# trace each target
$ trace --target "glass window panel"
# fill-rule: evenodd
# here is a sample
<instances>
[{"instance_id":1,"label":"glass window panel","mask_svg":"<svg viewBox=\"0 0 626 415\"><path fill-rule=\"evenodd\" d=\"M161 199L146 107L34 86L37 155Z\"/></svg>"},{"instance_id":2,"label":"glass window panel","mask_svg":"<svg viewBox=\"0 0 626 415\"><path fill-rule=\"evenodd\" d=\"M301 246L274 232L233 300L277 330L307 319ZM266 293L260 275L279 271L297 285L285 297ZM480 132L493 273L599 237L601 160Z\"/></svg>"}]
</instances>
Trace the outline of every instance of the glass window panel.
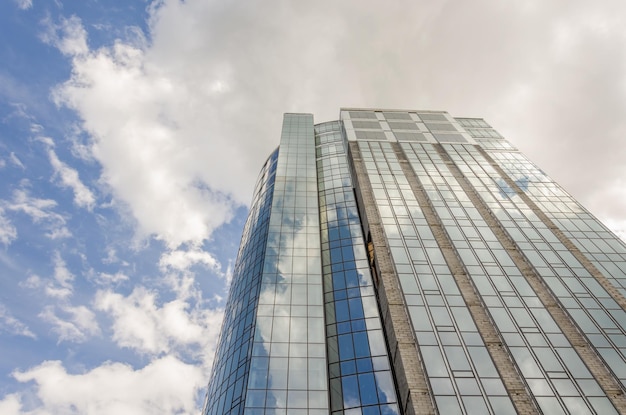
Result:
<instances>
[{"instance_id":1,"label":"glass window panel","mask_svg":"<svg viewBox=\"0 0 626 415\"><path fill-rule=\"evenodd\" d=\"M578 379L577 382L583 392L584 396L604 396L605 394L596 381L591 379Z\"/></svg>"},{"instance_id":2,"label":"glass window panel","mask_svg":"<svg viewBox=\"0 0 626 415\"><path fill-rule=\"evenodd\" d=\"M480 415L488 413L487 407L483 397L475 396L463 396L462 399L466 410L468 415Z\"/></svg>"},{"instance_id":3,"label":"glass window panel","mask_svg":"<svg viewBox=\"0 0 626 415\"><path fill-rule=\"evenodd\" d=\"M307 408L308 400L308 396L307 391L303 390L304 391L294 390L288 390L288 399L287 404L288 408ZM297 411L290 410L289 413L297 414ZM306 411L303 411L303 415L306 415Z\"/></svg>"},{"instance_id":4,"label":"glass window panel","mask_svg":"<svg viewBox=\"0 0 626 415\"><path fill-rule=\"evenodd\" d=\"M456 381L457 386L461 395L480 395L482 394L478 385L477 381L473 378L457 378Z\"/></svg>"},{"instance_id":5,"label":"glass window panel","mask_svg":"<svg viewBox=\"0 0 626 415\"><path fill-rule=\"evenodd\" d=\"M489 397L489 401L493 410L494 414L501 415L512 415L517 414L517 412L511 401L509 397Z\"/></svg>"},{"instance_id":6,"label":"glass window panel","mask_svg":"<svg viewBox=\"0 0 626 415\"><path fill-rule=\"evenodd\" d=\"M385 342L382 330L372 330L368 332L370 350L372 356L379 356L386 355L387 351Z\"/></svg>"},{"instance_id":7,"label":"glass window panel","mask_svg":"<svg viewBox=\"0 0 626 415\"><path fill-rule=\"evenodd\" d=\"M448 371L445 364L440 351L438 347L434 346L424 346L420 348L420 352L421 351L428 375L432 377L444 377L448 376Z\"/></svg>"},{"instance_id":8,"label":"glass window panel","mask_svg":"<svg viewBox=\"0 0 626 415\"><path fill-rule=\"evenodd\" d=\"M438 412L441 414L452 415L462 415L460 403L458 401L456 396L435 396L435 400L437 405Z\"/></svg>"},{"instance_id":9,"label":"glass window panel","mask_svg":"<svg viewBox=\"0 0 626 415\"><path fill-rule=\"evenodd\" d=\"M246 407L265 407L265 390L248 390L246 398Z\"/></svg>"},{"instance_id":10,"label":"glass window panel","mask_svg":"<svg viewBox=\"0 0 626 415\"><path fill-rule=\"evenodd\" d=\"M308 390L325 390L327 386L326 382L327 378L326 373L326 360L321 358L308 358Z\"/></svg>"},{"instance_id":11,"label":"glass window panel","mask_svg":"<svg viewBox=\"0 0 626 415\"><path fill-rule=\"evenodd\" d=\"M595 410L597 414L608 415L618 414L618 413L608 398L604 397L599 397L595 398L589 398L589 400Z\"/></svg>"},{"instance_id":12,"label":"glass window panel","mask_svg":"<svg viewBox=\"0 0 626 415\"><path fill-rule=\"evenodd\" d=\"M455 395L456 393L453 387L452 383L449 378L430 378L430 381L433 392L433 394L438 395Z\"/></svg>"},{"instance_id":13,"label":"glass window panel","mask_svg":"<svg viewBox=\"0 0 626 415\"><path fill-rule=\"evenodd\" d=\"M520 347L511 347L510 349L513 356L515 360L523 375L527 378L543 378L543 374L533 357L530 353L528 349Z\"/></svg>"},{"instance_id":14,"label":"glass window panel","mask_svg":"<svg viewBox=\"0 0 626 415\"><path fill-rule=\"evenodd\" d=\"M592 414L591 410L588 407L582 398L578 397L564 397L563 400L567 408L571 414L590 415Z\"/></svg>"},{"instance_id":15,"label":"glass window panel","mask_svg":"<svg viewBox=\"0 0 626 415\"><path fill-rule=\"evenodd\" d=\"M458 346L444 346L445 353L452 371L462 371L471 370L470 366L464 351L462 347Z\"/></svg>"},{"instance_id":16,"label":"glass window panel","mask_svg":"<svg viewBox=\"0 0 626 415\"><path fill-rule=\"evenodd\" d=\"M565 415L565 412L556 398L552 397L537 397L536 399L543 413L553 415L557 415L561 414Z\"/></svg>"},{"instance_id":17,"label":"glass window panel","mask_svg":"<svg viewBox=\"0 0 626 415\"><path fill-rule=\"evenodd\" d=\"M338 336L339 348L339 354L341 360L354 359L354 350L352 340L352 334L346 334Z\"/></svg>"},{"instance_id":18,"label":"glass window panel","mask_svg":"<svg viewBox=\"0 0 626 415\"><path fill-rule=\"evenodd\" d=\"M364 332L353 333L355 356L357 358L367 357L370 356L368 337L367 332L363 331Z\"/></svg>"},{"instance_id":19,"label":"glass window panel","mask_svg":"<svg viewBox=\"0 0 626 415\"><path fill-rule=\"evenodd\" d=\"M346 376L341 379L342 383L343 399L344 403L344 407L349 408L356 407L360 405L360 397L357 378L356 376Z\"/></svg>"},{"instance_id":20,"label":"glass window panel","mask_svg":"<svg viewBox=\"0 0 626 415\"><path fill-rule=\"evenodd\" d=\"M590 378L592 377L590 373L578 355L573 349L567 348L557 348L556 350L561 359L575 378Z\"/></svg>"},{"instance_id":21,"label":"glass window panel","mask_svg":"<svg viewBox=\"0 0 626 415\"><path fill-rule=\"evenodd\" d=\"M376 404L378 401L377 391L375 379L373 373L367 373L358 375L359 386L360 390L361 404L364 405Z\"/></svg>"},{"instance_id":22,"label":"glass window panel","mask_svg":"<svg viewBox=\"0 0 626 415\"><path fill-rule=\"evenodd\" d=\"M540 362L545 370L549 372L558 372L563 371L563 367L562 367L553 351L547 348L543 347L533 349Z\"/></svg>"}]
</instances>

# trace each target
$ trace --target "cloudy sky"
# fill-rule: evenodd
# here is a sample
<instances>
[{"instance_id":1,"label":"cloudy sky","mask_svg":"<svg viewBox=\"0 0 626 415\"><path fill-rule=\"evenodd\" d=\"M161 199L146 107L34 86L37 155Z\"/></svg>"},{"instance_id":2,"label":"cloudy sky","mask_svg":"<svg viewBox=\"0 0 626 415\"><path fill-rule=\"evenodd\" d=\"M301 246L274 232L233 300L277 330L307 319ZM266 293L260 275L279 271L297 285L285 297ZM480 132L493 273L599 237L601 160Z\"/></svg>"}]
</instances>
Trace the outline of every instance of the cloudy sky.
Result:
<instances>
[{"instance_id":1,"label":"cloudy sky","mask_svg":"<svg viewBox=\"0 0 626 415\"><path fill-rule=\"evenodd\" d=\"M626 236L626 2L620 0L579 1L575 0L338 1L112 0L4 0L0 1L0 400L0 414L193 414L199 411L212 361L231 269L257 171L277 143L283 112L312 112L317 123L338 118L340 106L446 110L454 116L482 116L619 234Z\"/></svg>"}]
</instances>

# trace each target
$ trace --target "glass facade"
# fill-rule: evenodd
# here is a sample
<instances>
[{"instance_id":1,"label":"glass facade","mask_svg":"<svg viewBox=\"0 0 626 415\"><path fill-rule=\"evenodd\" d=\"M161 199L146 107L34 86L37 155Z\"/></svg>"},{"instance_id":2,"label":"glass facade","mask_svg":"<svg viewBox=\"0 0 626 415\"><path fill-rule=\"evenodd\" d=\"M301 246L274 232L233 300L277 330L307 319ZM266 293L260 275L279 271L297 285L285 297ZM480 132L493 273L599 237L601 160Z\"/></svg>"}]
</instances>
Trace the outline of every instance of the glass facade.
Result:
<instances>
[{"instance_id":1,"label":"glass facade","mask_svg":"<svg viewBox=\"0 0 626 415\"><path fill-rule=\"evenodd\" d=\"M300 415L388 415L434 413L457 414L607 414L626 413L626 245L482 119L452 117L443 111L406 111L350 108L340 110L340 120L315 125L311 114L285 114L280 145L263 166L243 235L203 414Z\"/></svg>"},{"instance_id":2,"label":"glass facade","mask_svg":"<svg viewBox=\"0 0 626 415\"><path fill-rule=\"evenodd\" d=\"M372 279L368 262L360 220L340 123L336 121L317 125L315 129L317 149L318 183L320 206L325 305L331 408L331 414L355 413L371 415L399 415L399 410Z\"/></svg>"}]
</instances>

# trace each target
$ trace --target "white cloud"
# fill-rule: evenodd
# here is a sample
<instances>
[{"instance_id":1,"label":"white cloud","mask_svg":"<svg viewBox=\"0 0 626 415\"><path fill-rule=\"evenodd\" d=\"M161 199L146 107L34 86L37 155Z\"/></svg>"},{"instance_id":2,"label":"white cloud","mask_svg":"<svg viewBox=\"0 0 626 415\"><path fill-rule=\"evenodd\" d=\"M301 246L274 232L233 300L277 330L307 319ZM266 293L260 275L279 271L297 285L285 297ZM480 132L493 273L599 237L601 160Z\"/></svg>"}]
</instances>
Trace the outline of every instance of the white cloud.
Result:
<instances>
[{"instance_id":1,"label":"white cloud","mask_svg":"<svg viewBox=\"0 0 626 415\"><path fill-rule=\"evenodd\" d=\"M216 275L220 277L225 276L221 269L221 265L217 259L211 254L196 247L192 247L187 250L166 251L159 260L159 267L163 273L163 280L180 299L199 298L200 294L197 289L196 284L196 276L192 269L193 266L202 266L210 270Z\"/></svg>"},{"instance_id":2,"label":"white cloud","mask_svg":"<svg viewBox=\"0 0 626 415\"><path fill-rule=\"evenodd\" d=\"M51 306L46 306L39 316L46 322L52 325L52 330L58 337L58 342L66 341L78 343L83 342L92 336L100 334L100 329L96 320L94 313L85 306L73 306L66 304L57 307ZM61 317L58 314L60 311Z\"/></svg>"},{"instance_id":3,"label":"white cloud","mask_svg":"<svg viewBox=\"0 0 626 415\"><path fill-rule=\"evenodd\" d=\"M593 168L616 175L610 163L601 164L601 156L624 160L624 145L609 146L624 135L624 93L615 85L625 85L623 54L615 53L625 47L623 2L594 3L594 14L585 2L574 2L566 8L518 4L505 8L486 0L477 4L401 2L383 9L364 2L318 2L306 4L272 1L240 7L213 2L165 0L152 5L148 41L138 38L118 41L111 47L88 51L78 47L72 56L73 76L54 91L56 102L75 110L83 120L82 128L92 137L91 152L103 167L103 179L118 201L127 203L143 234L153 234L173 248L184 242L198 242L209 237L216 228L231 218L233 207L248 201L253 180L264 158L278 142L280 113L291 111L314 112L318 121L336 118L339 105L445 109L458 116L483 115L529 149L533 157L544 157L542 165L561 164L556 176L578 195L602 184L602 173L590 172L584 180L575 180L573 170L591 154L572 145L567 147L567 163L562 163L562 142L594 142ZM526 101L516 100L519 84L530 88ZM66 32L85 44L84 33L77 29ZM607 134L597 135L596 114ZM586 115L586 106L597 109Z\"/></svg>"},{"instance_id":4,"label":"white cloud","mask_svg":"<svg viewBox=\"0 0 626 415\"><path fill-rule=\"evenodd\" d=\"M45 43L53 45L61 51L64 55L71 56L88 53L89 49L87 43L87 33L81 23L80 19L74 15L69 18L62 18L59 24L55 24L49 20L43 21L46 31L42 33L41 38Z\"/></svg>"},{"instance_id":5,"label":"white cloud","mask_svg":"<svg viewBox=\"0 0 626 415\"><path fill-rule=\"evenodd\" d=\"M14 0L18 7L19 8L23 10L26 10L31 8L32 6L32 0Z\"/></svg>"},{"instance_id":6,"label":"white cloud","mask_svg":"<svg viewBox=\"0 0 626 415\"><path fill-rule=\"evenodd\" d=\"M109 290L102 290L97 293L95 299L95 308L111 315L113 319L113 339L119 346L130 348L140 353L156 355L163 353L176 353L190 348L196 349L202 354L207 356L205 364L208 365L212 358L212 353L222 319L222 310L203 308L198 304L194 307L187 301L180 299L175 299L159 305L156 293L138 285L128 297Z\"/></svg>"},{"instance_id":7,"label":"white cloud","mask_svg":"<svg viewBox=\"0 0 626 415\"><path fill-rule=\"evenodd\" d=\"M74 275L68 269L65 262L60 256L59 252L55 252L53 257L54 265L54 271L53 278L47 281L45 291L46 295L48 296L67 300L73 293L73 287L72 283L74 279Z\"/></svg>"},{"instance_id":8,"label":"white cloud","mask_svg":"<svg viewBox=\"0 0 626 415\"><path fill-rule=\"evenodd\" d=\"M608 219L603 219L608 228L619 237L622 241L626 243L626 220L614 220L610 218Z\"/></svg>"},{"instance_id":9,"label":"white cloud","mask_svg":"<svg viewBox=\"0 0 626 415\"><path fill-rule=\"evenodd\" d=\"M199 250L190 250L188 251L180 250L166 252L160 259L159 264L162 270L171 269L181 271L187 270L194 265L199 264L211 269L216 270L220 270L220 265L216 258L208 252Z\"/></svg>"},{"instance_id":10,"label":"white cloud","mask_svg":"<svg viewBox=\"0 0 626 415\"><path fill-rule=\"evenodd\" d=\"M162 414L181 415L196 413L195 400L199 388L204 386L205 375L201 369L171 356L167 356L153 361L138 370L124 363L108 362L86 372L77 374L69 373L60 361L46 361L37 366L27 370L14 372L13 377L20 382L35 382L36 397L41 403L26 405L27 399L18 394L7 395L0 403L3 414L28 415L77 414L94 415L125 414L142 415Z\"/></svg>"},{"instance_id":11,"label":"white cloud","mask_svg":"<svg viewBox=\"0 0 626 415\"><path fill-rule=\"evenodd\" d=\"M10 155L10 159L12 163L16 166L22 168L20 169L25 170L25 167L21 161L14 152L11 152Z\"/></svg>"},{"instance_id":12,"label":"white cloud","mask_svg":"<svg viewBox=\"0 0 626 415\"><path fill-rule=\"evenodd\" d=\"M61 215L51 210L57 206L56 201L49 199L41 199L30 196L26 190L21 189L14 191L12 201L4 203L5 208L9 210L22 212L28 215L36 223L42 224L47 231L46 236L52 239L60 239L69 237L71 234L67 228L65 218Z\"/></svg>"},{"instance_id":13,"label":"white cloud","mask_svg":"<svg viewBox=\"0 0 626 415\"><path fill-rule=\"evenodd\" d=\"M4 209L0 208L0 243L5 245L9 245L12 241L16 239L17 235L17 231L14 225L10 221L4 214Z\"/></svg>"},{"instance_id":14,"label":"white cloud","mask_svg":"<svg viewBox=\"0 0 626 415\"><path fill-rule=\"evenodd\" d=\"M91 210L95 203L95 198L93 194L81 181L77 171L59 160L57 155L53 149L49 147L48 152L49 160L55 172L60 178L62 186L70 188L74 193L74 203L78 206Z\"/></svg>"},{"instance_id":15,"label":"white cloud","mask_svg":"<svg viewBox=\"0 0 626 415\"><path fill-rule=\"evenodd\" d=\"M35 289L40 288L42 285L42 280L39 276L35 275L30 275L29 277L24 280L19 282L19 286L24 288Z\"/></svg>"},{"instance_id":16,"label":"white cloud","mask_svg":"<svg viewBox=\"0 0 626 415\"><path fill-rule=\"evenodd\" d=\"M0 402L0 413L7 415L19 415L23 413L20 410L21 406L20 397L18 394L9 394L3 398Z\"/></svg>"},{"instance_id":17,"label":"white cloud","mask_svg":"<svg viewBox=\"0 0 626 415\"><path fill-rule=\"evenodd\" d=\"M17 335L29 337L35 339L36 335L23 323L14 317L4 305L0 303L0 331L4 331L9 333L13 335ZM4 413L2 410L0 413Z\"/></svg>"},{"instance_id":18,"label":"white cloud","mask_svg":"<svg viewBox=\"0 0 626 415\"><path fill-rule=\"evenodd\" d=\"M86 341L91 337L100 334L100 329L94 312L84 305L71 305L70 300L74 292L73 284L75 277L70 271L58 251L52 257L54 269L53 274L50 278L42 278L36 275L31 275L25 280L19 283L20 287L31 289L41 289L46 296L54 300L54 304L45 305L38 315L43 321L51 325L51 331L57 335L59 343L65 341L79 343Z\"/></svg>"},{"instance_id":19,"label":"white cloud","mask_svg":"<svg viewBox=\"0 0 626 415\"><path fill-rule=\"evenodd\" d=\"M129 277L121 272L116 272L115 274L111 274L103 272L97 274L96 283L103 285L115 285L125 281L129 281Z\"/></svg>"},{"instance_id":20,"label":"white cloud","mask_svg":"<svg viewBox=\"0 0 626 415\"><path fill-rule=\"evenodd\" d=\"M102 259L103 264L112 264L118 262L119 262L119 258L118 258L116 249L112 247L109 247L106 249L107 257Z\"/></svg>"}]
</instances>

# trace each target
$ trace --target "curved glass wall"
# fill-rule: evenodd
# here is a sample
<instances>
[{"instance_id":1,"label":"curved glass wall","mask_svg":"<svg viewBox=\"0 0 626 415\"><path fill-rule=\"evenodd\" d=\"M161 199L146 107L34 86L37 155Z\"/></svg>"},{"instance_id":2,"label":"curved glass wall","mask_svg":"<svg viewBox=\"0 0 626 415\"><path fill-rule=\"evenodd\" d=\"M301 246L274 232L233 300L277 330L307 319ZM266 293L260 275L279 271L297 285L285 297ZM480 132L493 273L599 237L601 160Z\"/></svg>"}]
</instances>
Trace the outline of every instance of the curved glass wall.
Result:
<instances>
[{"instance_id":1,"label":"curved glass wall","mask_svg":"<svg viewBox=\"0 0 626 415\"><path fill-rule=\"evenodd\" d=\"M227 302L221 334L219 339L211 377L203 411L203 415L238 415L243 413L244 405L243 399L248 379L252 341L256 320L255 319L266 247L271 206L273 197L278 153L278 148L268 159L260 172L255 189L253 202L244 229L237 259L234 267L232 284Z\"/></svg>"},{"instance_id":2,"label":"curved glass wall","mask_svg":"<svg viewBox=\"0 0 626 415\"><path fill-rule=\"evenodd\" d=\"M317 160L324 285L326 326L330 390L331 414L341 414L394 415L399 414L394 383L366 252L365 245L350 173L340 122L336 121L316 125Z\"/></svg>"},{"instance_id":3,"label":"curved glass wall","mask_svg":"<svg viewBox=\"0 0 626 415\"><path fill-rule=\"evenodd\" d=\"M284 118L267 239L256 317L252 317L256 322L245 403L245 415L328 415L328 395L320 249L319 216L313 123L311 114L286 114Z\"/></svg>"}]
</instances>

